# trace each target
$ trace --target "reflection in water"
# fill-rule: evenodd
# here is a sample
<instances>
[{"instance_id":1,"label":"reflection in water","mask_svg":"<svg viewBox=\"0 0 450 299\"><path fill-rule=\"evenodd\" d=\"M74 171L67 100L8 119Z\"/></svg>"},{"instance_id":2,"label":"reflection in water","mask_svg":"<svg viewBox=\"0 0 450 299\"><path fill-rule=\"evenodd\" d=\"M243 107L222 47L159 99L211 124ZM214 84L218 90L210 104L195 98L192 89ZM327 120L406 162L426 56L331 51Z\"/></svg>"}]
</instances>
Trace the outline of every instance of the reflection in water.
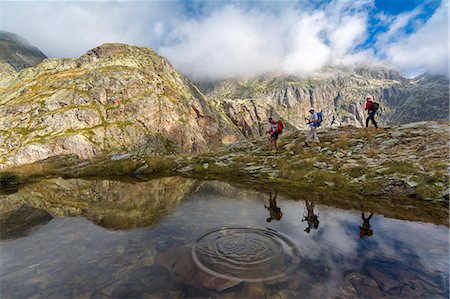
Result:
<instances>
[{"instance_id":1,"label":"reflection in water","mask_svg":"<svg viewBox=\"0 0 450 299\"><path fill-rule=\"evenodd\" d=\"M53 218L50 214L42 210L33 208L26 205L22 205L16 210L8 211L4 213L0 213L0 239L8 239L20 237L25 236L33 230L33 229L46 224Z\"/></svg>"},{"instance_id":2,"label":"reflection in water","mask_svg":"<svg viewBox=\"0 0 450 299\"><path fill-rule=\"evenodd\" d=\"M276 190L272 198L272 191L270 191L269 196L269 206L266 206L265 204L265 208L269 210L269 219L268 217L266 221L269 222L274 219L274 220L279 221L282 217L283 213L282 213L280 208L277 205L276 199L277 195L277 191Z\"/></svg>"},{"instance_id":3,"label":"reflection in water","mask_svg":"<svg viewBox=\"0 0 450 299\"><path fill-rule=\"evenodd\" d=\"M314 208L315 204L314 202L310 202L307 200L305 200L305 204L306 212L303 217L302 222L307 221L308 227L304 230L306 233L310 233L311 229L317 229L319 225L318 214L317 216L314 212Z\"/></svg>"},{"instance_id":4,"label":"reflection in water","mask_svg":"<svg viewBox=\"0 0 450 299\"><path fill-rule=\"evenodd\" d=\"M370 214L369 217L365 218L365 215L363 211L361 215L363 221L362 225L359 227L360 231L360 238L362 239L367 236L368 237L372 236L373 234L373 230L372 230L369 222L373 215L373 213Z\"/></svg>"},{"instance_id":5,"label":"reflection in water","mask_svg":"<svg viewBox=\"0 0 450 299\"><path fill-rule=\"evenodd\" d=\"M142 182L131 183L111 180L53 179L27 185L14 194L3 198L4 201L12 200L21 202L31 207L44 210L54 216L83 216L96 224L111 230L118 230L149 226L156 222L175 208L195 186L195 181L179 177L171 177Z\"/></svg>"},{"instance_id":6,"label":"reflection in water","mask_svg":"<svg viewBox=\"0 0 450 299\"><path fill-rule=\"evenodd\" d=\"M71 218L56 217L47 222L39 222L41 228L28 230L28 234L0 241L0 261L1 265L0 284L2 298L139 298L143 297L160 298L259 298L269 297L292 298L343 298L418 297L449 298L448 273L448 227L364 215L361 225L361 213L341 210L310 202L294 201L282 197L269 195L275 207L283 206L283 221L266 221L266 211L261 209L261 200L268 199L266 194L235 188L227 184L216 182L199 182L177 178L167 178L147 182L129 183L108 181L52 180L22 189L18 193L2 197L0 208L13 212L25 203L34 209L39 208L54 216L76 216ZM360 226L378 232L363 241L355 232ZM302 212L310 230L315 229L313 237L304 233L304 224L298 220ZM27 222L28 213L18 213L17 219ZM121 231L107 230L102 227L121 229Z\"/></svg>"}]
</instances>

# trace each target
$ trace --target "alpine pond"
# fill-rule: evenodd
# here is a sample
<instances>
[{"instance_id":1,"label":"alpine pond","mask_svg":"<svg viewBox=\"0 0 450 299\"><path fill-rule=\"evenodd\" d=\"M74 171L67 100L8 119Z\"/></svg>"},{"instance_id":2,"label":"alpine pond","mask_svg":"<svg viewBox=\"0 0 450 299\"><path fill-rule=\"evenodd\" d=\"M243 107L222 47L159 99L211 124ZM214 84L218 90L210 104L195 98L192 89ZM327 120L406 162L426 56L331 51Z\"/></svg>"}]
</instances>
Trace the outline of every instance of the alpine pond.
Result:
<instances>
[{"instance_id":1,"label":"alpine pond","mask_svg":"<svg viewBox=\"0 0 450 299\"><path fill-rule=\"evenodd\" d=\"M200 181L178 177L167 177L143 181L114 181L110 180L52 179L26 185L13 194L1 195L1 265L0 284L2 298L262 298L329 298L338 296L347 298L412 297L448 298L448 274L449 261L448 227L440 225L387 218L369 211L343 210L313 202L306 198L286 198L280 189L265 193L239 188L219 181Z\"/></svg>"}]
</instances>

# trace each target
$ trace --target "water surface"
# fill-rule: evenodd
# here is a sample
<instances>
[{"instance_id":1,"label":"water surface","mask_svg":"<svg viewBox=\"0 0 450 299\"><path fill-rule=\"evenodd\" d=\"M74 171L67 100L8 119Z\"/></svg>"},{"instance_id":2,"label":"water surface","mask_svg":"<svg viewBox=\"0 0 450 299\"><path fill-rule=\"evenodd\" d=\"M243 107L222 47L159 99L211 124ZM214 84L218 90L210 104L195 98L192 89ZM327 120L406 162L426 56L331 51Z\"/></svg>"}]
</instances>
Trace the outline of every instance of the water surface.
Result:
<instances>
[{"instance_id":1,"label":"water surface","mask_svg":"<svg viewBox=\"0 0 450 299\"><path fill-rule=\"evenodd\" d=\"M349 298L412 297L449 298L449 258L448 227L386 218L380 215L371 215L371 211L342 210L311 202L304 198L286 199L274 190L269 194L236 188L222 182L203 182L175 177L132 183L102 180L96 181L54 179L26 186L13 194L1 196L0 215L1 224L0 283L1 298L249 298L327 298L344 297Z\"/></svg>"}]
</instances>

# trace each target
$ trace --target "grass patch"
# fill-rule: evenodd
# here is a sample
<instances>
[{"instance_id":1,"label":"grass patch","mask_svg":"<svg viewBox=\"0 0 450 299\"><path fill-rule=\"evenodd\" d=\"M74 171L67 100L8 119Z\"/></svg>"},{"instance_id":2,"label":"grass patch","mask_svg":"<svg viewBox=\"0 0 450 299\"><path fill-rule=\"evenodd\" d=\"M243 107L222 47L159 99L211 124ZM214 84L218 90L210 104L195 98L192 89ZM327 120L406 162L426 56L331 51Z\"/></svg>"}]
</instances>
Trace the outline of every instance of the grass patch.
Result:
<instances>
[{"instance_id":1,"label":"grass patch","mask_svg":"<svg viewBox=\"0 0 450 299\"><path fill-rule=\"evenodd\" d=\"M360 166L355 166L357 167L352 167L345 170L347 174L351 177L356 178L360 177L365 174L367 173L367 168Z\"/></svg>"},{"instance_id":2,"label":"grass patch","mask_svg":"<svg viewBox=\"0 0 450 299\"><path fill-rule=\"evenodd\" d=\"M390 174L394 173L409 174L415 174L417 171L416 167L410 162L408 161L387 161L382 164L384 167L389 168L382 173Z\"/></svg>"}]
</instances>

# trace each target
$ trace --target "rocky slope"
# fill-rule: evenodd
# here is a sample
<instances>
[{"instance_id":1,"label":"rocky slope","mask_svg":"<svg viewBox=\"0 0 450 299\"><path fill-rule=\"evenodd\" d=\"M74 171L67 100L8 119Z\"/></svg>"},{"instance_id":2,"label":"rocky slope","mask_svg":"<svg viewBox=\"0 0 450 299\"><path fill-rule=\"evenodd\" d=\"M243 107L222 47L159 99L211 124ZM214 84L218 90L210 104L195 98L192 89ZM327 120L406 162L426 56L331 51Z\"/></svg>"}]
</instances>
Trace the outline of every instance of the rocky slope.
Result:
<instances>
[{"instance_id":1,"label":"rocky slope","mask_svg":"<svg viewBox=\"0 0 450 299\"><path fill-rule=\"evenodd\" d=\"M8 32L0 30L0 62L2 61L6 63L10 66L17 71L30 67L35 66L48 57L39 50L28 41L21 37L15 34Z\"/></svg>"},{"instance_id":2,"label":"rocky slope","mask_svg":"<svg viewBox=\"0 0 450 299\"><path fill-rule=\"evenodd\" d=\"M2 72L10 75L3 77L0 81L0 168L27 163L61 154L74 154L86 158L102 153L127 151L144 153L148 155L211 150L242 138L241 134L221 110L206 98L184 77L177 72L168 61L150 49L120 44L105 44L89 51L78 59L48 59L37 66L14 73L3 64Z\"/></svg>"},{"instance_id":3,"label":"rocky slope","mask_svg":"<svg viewBox=\"0 0 450 299\"><path fill-rule=\"evenodd\" d=\"M234 79L212 82L204 82L198 83L199 88L207 95L219 102L228 115L233 121L247 136L258 137L267 128L267 119L269 115L280 117L287 123L298 129L306 129L304 117L309 115L308 111L311 106L324 113L324 126L354 125L359 127L365 125L366 114L364 110L366 94L372 95L382 105L377 117L385 124L392 123L403 123L426 120L446 120L448 116L449 83L447 77L426 75L413 79L407 79L399 72L387 66L382 65L378 66L361 65L353 68L344 68L328 67L307 78L301 78L293 76L270 75L247 79Z\"/></svg>"}]
</instances>

